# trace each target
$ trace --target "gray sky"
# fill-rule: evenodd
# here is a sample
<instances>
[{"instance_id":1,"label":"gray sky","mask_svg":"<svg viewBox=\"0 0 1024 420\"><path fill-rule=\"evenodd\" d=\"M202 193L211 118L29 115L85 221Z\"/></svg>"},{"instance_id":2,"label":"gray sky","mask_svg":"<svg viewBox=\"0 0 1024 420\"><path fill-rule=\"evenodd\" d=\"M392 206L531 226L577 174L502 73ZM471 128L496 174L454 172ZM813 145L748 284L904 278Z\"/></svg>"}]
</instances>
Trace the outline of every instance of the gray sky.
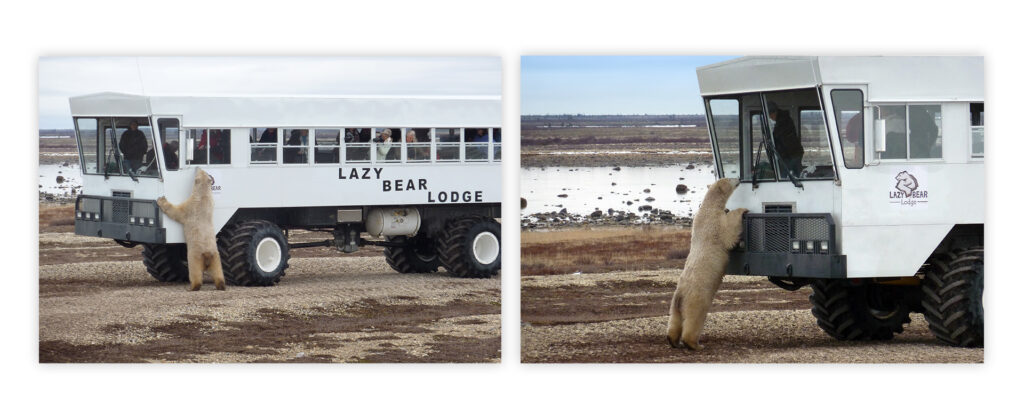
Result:
<instances>
[{"instance_id":1,"label":"gray sky","mask_svg":"<svg viewBox=\"0 0 1024 420\"><path fill-rule=\"evenodd\" d=\"M112 92L153 95L501 95L501 59L496 57L158 57L44 57L39 59L39 128L44 129L73 127L68 104L68 97L101 92Z\"/></svg>"}]
</instances>

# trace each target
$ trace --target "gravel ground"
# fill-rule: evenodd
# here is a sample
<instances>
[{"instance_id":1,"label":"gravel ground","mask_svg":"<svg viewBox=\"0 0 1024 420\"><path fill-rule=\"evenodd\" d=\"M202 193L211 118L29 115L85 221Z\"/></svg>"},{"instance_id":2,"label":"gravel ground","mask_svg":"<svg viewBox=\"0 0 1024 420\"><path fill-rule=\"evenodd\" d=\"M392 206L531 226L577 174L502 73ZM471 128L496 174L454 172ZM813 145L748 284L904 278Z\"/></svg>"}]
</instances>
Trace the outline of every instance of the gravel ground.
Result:
<instances>
[{"instance_id":1,"label":"gravel ground","mask_svg":"<svg viewBox=\"0 0 1024 420\"><path fill-rule=\"evenodd\" d=\"M390 269L382 257L292 257L287 274L278 286L263 288L229 287L226 292L216 291L208 277L200 292L187 292L185 284L161 284L147 274L136 249L126 249L60 233L40 235L39 302L40 362L283 362L358 362L381 361L449 362L496 362L500 360L500 279L457 279L443 272L419 275L401 275ZM84 250L93 255L98 253L119 261L61 263L54 260Z\"/></svg>"},{"instance_id":2,"label":"gravel ground","mask_svg":"<svg viewBox=\"0 0 1024 420\"><path fill-rule=\"evenodd\" d=\"M528 277L522 278L522 361L529 363L573 363L588 362L621 363L682 362L747 363L979 363L984 361L984 349L954 348L943 344L931 336L923 316L914 313L904 332L890 341L846 342L833 339L818 328L810 311L809 288L788 292L773 286L763 277L727 276L715 300L701 339L704 349L699 352L670 348L665 339L669 301L681 270L659 270L592 274Z\"/></svg>"}]
</instances>

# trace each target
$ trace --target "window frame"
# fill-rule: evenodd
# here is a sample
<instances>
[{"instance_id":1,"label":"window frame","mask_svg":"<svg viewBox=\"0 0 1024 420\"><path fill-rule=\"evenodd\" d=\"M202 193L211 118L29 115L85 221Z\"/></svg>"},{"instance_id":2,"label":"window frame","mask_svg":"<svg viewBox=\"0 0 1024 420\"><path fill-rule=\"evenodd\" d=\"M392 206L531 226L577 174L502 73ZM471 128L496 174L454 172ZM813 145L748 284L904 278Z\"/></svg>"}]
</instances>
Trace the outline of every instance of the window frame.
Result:
<instances>
[{"instance_id":1,"label":"window frame","mask_svg":"<svg viewBox=\"0 0 1024 420\"><path fill-rule=\"evenodd\" d=\"M980 128L982 133L982 146L984 150L984 126L985 128L984 119L984 110L982 110L982 124L977 126L973 125L973 113L971 109L973 105L978 104L984 107L984 101L979 101L977 102L968 102L967 105L968 111L967 115L968 121L968 157L970 161L984 161L985 156L983 150L981 154L976 154L974 151L974 146L973 137L975 128Z\"/></svg>"},{"instance_id":2,"label":"window frame","mask_svg":"<svg viewBox=\"0 0 1024 420\"><path fill-rule=\"evenodd\" d=\"M866 105L866 93L864 89L854 87L830 88L829 95L829 99L830 103L836 130L836 147L843 160L845 169L863 169L867 164L866 160L867 138L868 105ZM846 127L839 127L842 120L841 114L837 112L834 96L835 92L856 92L860 94L861 129L860 148L860 166L850 166L849 161L846 157L843 144L844 139L842 134ZM908 148L909 146L909 137L908 139Z\"/></svg>"},{"instance_id":3,"label":"window frame","mask_svg":"<svg viewBox=\"0 0 1024 420\"><path fill-rule=\"evenodd\" d=\"M942 124L938 127L940 132L939 139L942 142L940 146L940 157L936 158L931 157L925 158L910 158L910 106L938 106L940 115L946 113L942 102L923 101L919 102L913 101L878 101L871 102L869 106L873 107L872 112L873 127L879 113L875 107L882 106L895 106L902 105L904 108L905 124L904 128L905 134L906 158L882 158L881 152L877 152L877 159L879 163L917 162L921 163L938 162L945 162L945 157L944 148L945 142ZM880 139L874 139L875 143Z\"/></svg>"},{"instance_id":4,"label":"window frame","mask_svg":"<svg viewBox=\"0 0 1024 420\"><path fill-rule=\"evenodd\" d=\"M210 159L210 152L211 148L209 144L207 146L207 163L203 163L199 164L191 163L186 154L184 159L185 165L179 165L179 169L186 166L190 167L195 166L226 167L230 167L231 165L232 132L233 128L217 127L181 127L180 129L186 131L186 141L185 147L191 146L189 140L199 141L200 140L189 137L191 130L226 130L229 134L229 141L228 162L215 164L209 163Z\"/></svg>"}]
</instances>

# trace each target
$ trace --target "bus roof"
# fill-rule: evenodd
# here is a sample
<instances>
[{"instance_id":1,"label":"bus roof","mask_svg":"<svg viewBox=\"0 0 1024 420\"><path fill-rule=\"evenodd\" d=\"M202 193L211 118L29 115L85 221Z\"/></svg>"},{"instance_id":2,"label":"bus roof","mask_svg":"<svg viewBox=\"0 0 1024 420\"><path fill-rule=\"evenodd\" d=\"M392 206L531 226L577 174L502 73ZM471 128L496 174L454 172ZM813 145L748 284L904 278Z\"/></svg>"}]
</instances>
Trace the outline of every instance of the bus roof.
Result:
<instances>
[{"instance_id":1,"label":"bus roof","mask_svg":"<svg viewBox=\"0 0 1024 420\"><path fill-rule=\"evenodd\" d=\"M502 117L500 96L357 96L146 96L106 92L69 98L72 116L181 116L183 126L190 127L450 127L500 127Z\"/></svg>"},{"instance_id":2,"label":"bus roof","mask_svg":"<svg viewBox=\"0 0 1024 420\"><path fill-rule=\"evenodd\" d=\"M751 92L805 88L823 85L867 85L868 100L876 102L935 101L984 101L984 81L983 56L882 56L865 57L845 56L749 56L697 68L697 74L702 96L710 96Z\"/></svg>"}]
</instances>

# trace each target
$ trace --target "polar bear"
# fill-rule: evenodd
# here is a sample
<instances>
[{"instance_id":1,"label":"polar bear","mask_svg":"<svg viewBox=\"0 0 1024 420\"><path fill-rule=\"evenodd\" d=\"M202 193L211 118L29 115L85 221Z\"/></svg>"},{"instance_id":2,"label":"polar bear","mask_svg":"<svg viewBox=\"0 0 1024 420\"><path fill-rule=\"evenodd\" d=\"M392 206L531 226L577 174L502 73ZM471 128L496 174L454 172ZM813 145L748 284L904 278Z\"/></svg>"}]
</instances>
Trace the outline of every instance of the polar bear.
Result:
<instances>
[{"instance_id":1,"label":"polar bear","mask_svg":"<svg viewBox=\"0 0 1024 420\"><path fill-rule=\"evenodd\" d=\"M897 182L895 187L898 191L902 192L904 197L909 197L919 186L917 178L905 171L901 171L895 178Z\"/></svg>"},{"instance_id":2,"label":"polar bear","mask_svg":"<svg viewBox=\"0 0 1024 420\"><path fill-rule=\"evenodd\" d=\"M165 197L160 197L156 202L167 216L183 225L187 250L187 256L190 285L190 290L195 291L201 288L204 271L208 271L213 279L217 290L225 290L225 283L212 220L213 211L212 184L212 179L203 169L197 169L191 195L187 200L178 205L174 205L167 201Z\"/></svg>"},{"instance_id":3,"label":"polar bear","mask_svg":"<svg viewBox=\"0 0 1024 420\"><path fill-rule=\"evenodd\" d=\"M726 202L739 183L737 179L723 178L711 185L693 221L690 252L670 305L670 317L668 327L668 342L674 347L679 347L681 338L682 344L691 349L699 350L703 347L697 342L714 296L722 282L728 260L728 251L735 247L739 241L742 231L742 217L748 210L742 208L729 212L725 207Z\"/></svg>"}]
</instances>

